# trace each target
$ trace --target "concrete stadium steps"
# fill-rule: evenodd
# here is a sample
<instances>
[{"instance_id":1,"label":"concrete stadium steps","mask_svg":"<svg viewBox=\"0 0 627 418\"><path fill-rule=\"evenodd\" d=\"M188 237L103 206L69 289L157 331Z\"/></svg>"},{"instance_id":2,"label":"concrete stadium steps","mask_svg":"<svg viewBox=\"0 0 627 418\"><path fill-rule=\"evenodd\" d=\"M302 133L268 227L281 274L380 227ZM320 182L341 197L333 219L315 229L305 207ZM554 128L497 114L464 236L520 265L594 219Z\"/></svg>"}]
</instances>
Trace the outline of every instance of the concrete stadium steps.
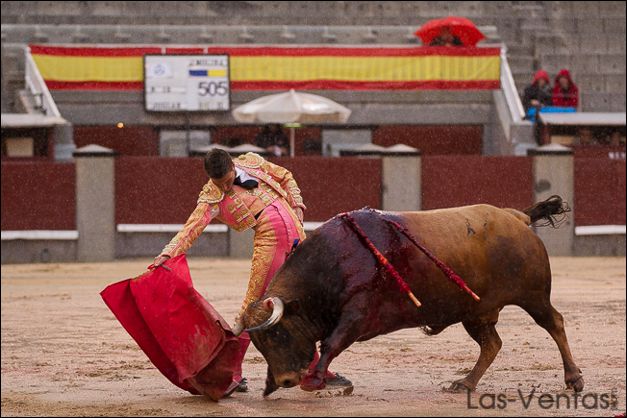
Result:
<instances>
[{"instance_id":1,"label":"concrete stadium steps","mask_svg":"<svg viewBox=\"0 0 627 418\"><path fill-rule=\"evenodd\" d=\"M553 1L546 2L543 2L548 13L555 15L560 15L586 17L625 17L625 6L624 2L612 1L586 2L575 2Z\"/></svg>"},{"instance_id":2,"label":"concrete stadium steps","mask_svg":"<svg viewBox=\"0 0 627 418\"><path fill-rule=\"evenodd\" d=\"M51 7L48 1L34 1L27 4L18 2L3 5L2 23L77 24L169 24L176 25L224 23L225 15L231 24L284 24L287 20L292 24L314 25L333 24L344 25L359 24L394 25L415 24L434 18L449 15L459 15L471 18L508 16L515 12L529 13L527 2L482 2L478 1L446 2L442 1L426 2L411 1L407 2L367 1L333 2L313 2L303 1L285 2L239 1L191 2L185 3L158 1L118 2L99 1L83 2L65 2Z\"/></svg>"},{"instance_id":3,"label":"concrete stadium steps","mask_svg":"<svg viewBox=\"0 0 627 418\"><path fill-rule=\"evenodd\" d=\"M625 112L625 106L626 96L623 89L622 93L593 92L585 91L580 92L581 107L583 111L592 112Z\"/></svg>"},{"instance_id":4,"label":"concrete stadium steps","mask_svg":"<svg viewBox=\"0 0 627 418\"><path fill-rule=\"evenodd\" d=\"M597 34L549 34L536 37L535 44L535 48L536 54L565 53L579 53L583 54L598 53L604 53L625 54L625 38L615 34L595 33Z\"/></svg>"},{"instance_id":5,"label":"concrete stadium steps","mask_svg":"<svg viewBox=\"0 0 627 418\"><path fill-rule=\"evenodd\" d=\"M577 74L576 83L582 91L597 92L619 92L625 90L625 75L610 75L588 74Z\"/></svg>"},{"instance_id":6,"label":"concrete stadium steps","mask_svg":"<svg viewBox=\"0 0 627 418\"><path fill-rule=\"evenodd\" d=\"M536 2L530 15L519 19L521 32L516 49L509 48L510 65L518 89L521 93L525 86L529 84L535 71L541 68L548 71L552 79L561 68L569 69L580 89L581 108L585 111L625 111L625 31L625 2ZM507 39L506 35L501 33L502 39Z\"/></svg>"},{"instance_id":7,"label":"concrete stadium steps","mask_svg":"<svg viewBox=\"0 0 627 418\"><path fill-rule=\"evenodd\" d=\"M449 15L465 16L475 20L489 19L478 24L493 24L501 19L515 17L530 19L554 18L559 19L613 19L617 22L607 27L620 23L618 18L625 16L624 6L617 2L586 3L582 6L568 2L486 2L474 1L446 2L442 1L426 2L409 1L404 2L366 1L336 2L310 2L304 1L284 2L238 1L193 2L185 3L157 1L119 2L98 1L84 2L65 2L51 7L47 1L24 2L7 2L3 3L2 23L69 24L155 24L178 25L209 24L224 24L225 17L232 24L262 25L269 24L336 25L416 25L433 18Z\"/></svg>"},{"instance_id":8,"label":"concrete stadium steps","mask_svg":"<svg viewBox=\"0 0 627 418\"><path fill-rule=\"evenodd\" d=\"M508 62L511 68L516 69L516 73L533 73L535 66L535 64L533 56L523 55L514 55L510 53L508 56Z\"/></svg>"},{"instance_id":9,"label":"concrete stadium steps","mask_svg":"<svg viewBox=\"0 0 627 418\"><path fill-rule=\"evenodd\" d=\"M160 1L120 2L101 1L56 3L51 8L49 2L2 2L2 43L73 43L228 44L264 43L277 44L420 44L412 32L429 19L450 15L468 16L487 34L489 43L502 41L507 45L510 64L518 89L522 91L538 68L546 69L552 77L561 68L569 68L582 89L583 108L596 105L624 111L625 71L625 3L617 1L603 2L523 1L493 2L470 1L454 2L395 2L373 1L338 2L296 2L229 1L181 3Z\"/></svg>"},{"instance_id":10,"label":"concrete stadium steps","mask_svg":"<svg viewBox=\"0 0 627 418\"><path fill-rule=\"evenodd\" d=\"M580 74L585 73L606 75L611 74L625 74L626 54L544 54L539 57L542 68L549 72L556 72L563 68L567 68L574 74Z\"/></svg>"},{"instance_id":11,"label":"concrete stadium steps","mask_svg":"<svg viewBox=\"0 0 627 418\"><path fill-rule=\"evenodd\" d=\"M18 92L24 88L24 49L23 45L6 43L3 42L1 47L2 55L2 66L1 70L2 76L2 113L8 113L15 112L18 104Z\"/></svg>"},{"instance_id":12,"label":"concrete stadium steps","mask_svg":"<svg viewBox=\"0 0 627 418\"><path fill-rule=\"evenodd\" d=\"M185 26L179 25L68 25L6 24L1 26L5 42L44 43L86 43L189 44L235 44L248 43L297 44L320 43L359 44L419 44L420 40L414 34L418 26L309 26L287 25L224 25L220 26L198 25ZM486 43L500 43L496 26L480 26L487 38Z\"/></svg>"}]
</instances>

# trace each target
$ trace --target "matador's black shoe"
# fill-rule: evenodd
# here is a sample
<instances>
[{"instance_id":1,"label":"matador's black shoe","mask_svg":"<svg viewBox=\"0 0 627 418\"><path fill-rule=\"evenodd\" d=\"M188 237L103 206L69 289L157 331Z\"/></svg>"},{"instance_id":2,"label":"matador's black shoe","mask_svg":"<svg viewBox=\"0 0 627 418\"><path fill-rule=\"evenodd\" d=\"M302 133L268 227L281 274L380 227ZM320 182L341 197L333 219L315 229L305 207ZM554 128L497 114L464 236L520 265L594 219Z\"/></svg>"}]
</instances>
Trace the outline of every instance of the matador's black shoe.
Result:
<instances>
[{"instance_id":1,"label":"matador's black shoe","mask_svg":"<svg viewBox=\"0 0 627 418\"><path fill-rule=\"evenodd\" d=\"M247 380L246 378L242 378L235 390L237 392L248 392Z\"/></svg>"},{"instance_id":2,"label":"matador's black shoe","mask_svg":"<svg viewBox=\"0 0 627 418\"><path fill-rule=\"evenodd\" d=\"M225 398L229 397L235 392L248 392L247 380L246 378L242 378L239 382L235 381L233 381L225 392L223 396L223 398Z\"/></svg>"}]
</instances>

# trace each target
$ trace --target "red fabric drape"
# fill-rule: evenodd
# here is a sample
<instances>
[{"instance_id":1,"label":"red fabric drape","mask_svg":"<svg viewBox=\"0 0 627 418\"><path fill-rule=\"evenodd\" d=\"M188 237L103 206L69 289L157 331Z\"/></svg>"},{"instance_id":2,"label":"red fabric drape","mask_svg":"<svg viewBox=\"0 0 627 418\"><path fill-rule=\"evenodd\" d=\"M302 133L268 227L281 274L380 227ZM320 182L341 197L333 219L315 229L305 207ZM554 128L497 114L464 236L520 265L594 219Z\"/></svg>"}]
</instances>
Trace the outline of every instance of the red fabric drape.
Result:
<instances>
[{"instance_id":1,"label":"red fabric drape","mask_svg":"<svg viewBox=\"0 0 627 418\"><path fill-rule=\"evenodd\" d=\"M232 381L233 375L241 361L239 339L233 335L228 325L218 313L193 287L185 255L183 254L165 262L166 268L158 268L133 279L129 279L110 285L100 293L104 301L127 331L135 340L151 361L173 384L194 394L204 394L216 401L220 399Z\"/></svg>"}]
</instances>

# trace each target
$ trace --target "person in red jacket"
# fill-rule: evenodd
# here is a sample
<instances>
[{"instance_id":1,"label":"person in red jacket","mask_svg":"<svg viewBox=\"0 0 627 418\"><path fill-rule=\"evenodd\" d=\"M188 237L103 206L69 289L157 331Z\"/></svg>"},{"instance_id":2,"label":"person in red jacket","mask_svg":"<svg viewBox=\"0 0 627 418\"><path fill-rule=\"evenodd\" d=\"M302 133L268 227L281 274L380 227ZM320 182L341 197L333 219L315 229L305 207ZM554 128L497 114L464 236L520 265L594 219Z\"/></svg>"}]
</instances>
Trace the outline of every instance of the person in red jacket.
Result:
<instances>
[{"instance_id":1,"label":"person in red jacket","mask_svg":"<svg viewBox=\"0 0 627 418\"><path fill-rule=\"evenodd\" d=\"M578 104L578 89L574 82L573 82L569 71L565 69L560 70L555 79L552 96L553 106L564 107L572 107L577 108Z\"/></svg>"}]
</instances>

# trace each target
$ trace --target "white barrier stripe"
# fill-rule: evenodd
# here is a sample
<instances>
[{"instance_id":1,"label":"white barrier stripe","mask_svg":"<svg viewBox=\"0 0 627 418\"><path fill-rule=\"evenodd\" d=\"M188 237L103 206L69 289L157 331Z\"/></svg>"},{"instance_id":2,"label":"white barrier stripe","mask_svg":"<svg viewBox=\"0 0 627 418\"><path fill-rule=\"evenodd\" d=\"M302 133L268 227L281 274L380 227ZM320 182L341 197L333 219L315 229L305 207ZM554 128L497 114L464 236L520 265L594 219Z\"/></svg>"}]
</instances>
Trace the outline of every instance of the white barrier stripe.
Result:
<instances>
[{"instance_id":1,"label":"white barrier stripe","mask_svg":"<svg viewBox=\"0 0 627 418\"><path fill-rule=\"evenodd\" d=\"M117 231L126 233L147 232L149 233L160 232L176 233L183 229L184 225L182 224L117 224ZM224 233L228 231L228 226L221 224L210 224L205 228L204 233Z\"/></svg>"},{"instance_id":2,"label":"white barrier stripe","mask_svg":"<svg viewBox=\"0 0 627 418\"><path fill-rule=\"evenodd\" d=\"M1 231L1 241L16 240L77 240L79 236L78 231L72 230L26 230L22 231Z\"/></svg>"},{"instance_id":3,"label":"white barrier stripe","mask_svg":"<svg viewBox=\"0 0 627 418\"><path fill-rule=\"evenodd\" d=\"M22 231L1 231L1 241L14 240L77 240L79 236L78 231L68 230L26 230ZM117 232L178 232L183 228L183 224L117 224ZM626 225L597 225L595 226L585 226L575 227L575 236L598 235L625 235L627 231ZM209 224L204 231L206 233L226 233L228 229L227 225L217 224ZM304 231L312 231L321 226L324 222L304 222Z\"/></svg>"},{"instance_id":4,"label":"white barrier stripe","mask_svg":"<svg viewBox=\"0 0 627 418\"><path fill-rule=\"evenodd\" d=\"M183 228L184 224L117 224L117 232L178 232ZM210 224L205 228L204 232L223 233L228 231L228 226L221 224ZM323 224L325 222L304 222L303 226L305 231L313 231Z\"/></svg>"},{"instance_id":5,"label":"white barrier stripe","mask_svg":"<svg viewBox=\"0 0 627 418\"><path fill-rule=\"evenodd\" d=\"M598 235L626 235L626 225L596 225L594 226L585 226L575 227L575 236Z\"/></svg>"},{"instance_id":6,"label":"white barrier stripe","mask_svg":"<svg viewBox=\"0 0 627 418\"><path fill-rule=\"evenodd\" d=\"M316 229L321 226L324 222L304 222L303 225L304 230L307 231L312 231Z\"/></svg>"}]
</instances>

